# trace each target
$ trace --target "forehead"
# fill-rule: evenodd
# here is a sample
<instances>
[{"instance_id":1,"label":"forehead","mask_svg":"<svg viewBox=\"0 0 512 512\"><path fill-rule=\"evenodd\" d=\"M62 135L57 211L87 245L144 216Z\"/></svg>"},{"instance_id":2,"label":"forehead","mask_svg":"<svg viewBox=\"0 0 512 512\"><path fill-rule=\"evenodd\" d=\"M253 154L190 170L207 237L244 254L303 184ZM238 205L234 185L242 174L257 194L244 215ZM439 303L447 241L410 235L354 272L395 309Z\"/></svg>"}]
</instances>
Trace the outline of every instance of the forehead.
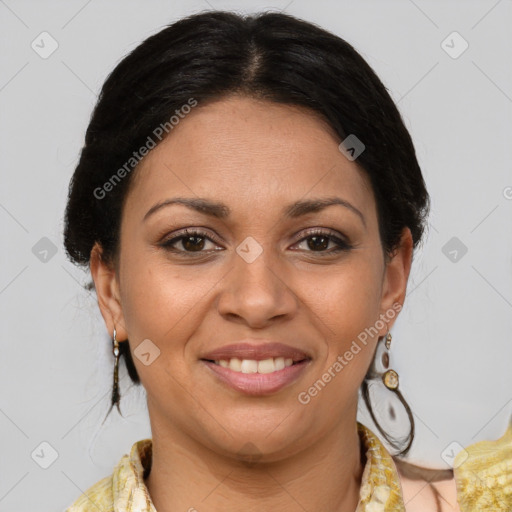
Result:
<instances>
[{"instance_id":1,"label":"forehead","mask_svg":"<svg viewBox=\"0 0 512 512\"><path fill-rule=\"evenodd\" d=\"M270 204L288 203L307 196L338 195L348 198L362 210L371 211L373 196L366 173L353 161L349 161L338 149L340 139L327 122L306 108L237 96L232 96L204 105L198 105L175 125L169 136L143 159L135 173L129 195L143 208L150 208L155 201L176 195L216 197L226 202L232 201L237 204L268 211Z\"/></svg>"}]
</instances>

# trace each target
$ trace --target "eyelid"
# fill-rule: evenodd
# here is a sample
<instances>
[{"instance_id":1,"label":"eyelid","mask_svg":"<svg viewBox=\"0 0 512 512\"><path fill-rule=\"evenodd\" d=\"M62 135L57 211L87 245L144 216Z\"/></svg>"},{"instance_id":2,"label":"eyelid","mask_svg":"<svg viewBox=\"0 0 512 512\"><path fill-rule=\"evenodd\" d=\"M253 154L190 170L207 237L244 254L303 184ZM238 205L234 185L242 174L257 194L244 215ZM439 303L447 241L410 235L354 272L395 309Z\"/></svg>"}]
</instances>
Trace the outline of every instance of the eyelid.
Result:
<instances>
[{"instance_id":1,"label":"eyelid","mask_svg":"<svg viewBox=\"0 0 512 512\"><path fill-rule=\"evenodd\" d=\"M338 239L348 245L350 245L350 241L347 236L340 232L334 230L330 228L315 227L311 227L303 230L298 234L294 236L295 241L294 243L301 241L310 236L319 235L327 236L336 239Z\"/></svg>"},{"instance_id":2,"label":"eyelid","mask_svg":"<svg viewBox=\"0 0 512 512\"><path fill-rule=\"evenodd\" d=\"M221 240L207 228L200 226L195 226L179 229L176 232L168 233L168 229L164 231L164 236L160 237L160 243L165 243L178 238L195 235L199 235L209 239L217 244L221 245Z\"/></svg>"},{"instance_id":3,"label":"eyelid","mask_svg":"<svg viewBox=\"0 0 512 512\"><path fill-rule=\"evenodd\" d=\"M164 231L165 235L161 237L161 242L165 243L167 241L184 236L198 234L203 235L218 244L222 243L220 239L207 228L200 226L195 226L191 227L183 228L169 235L167 230ZM306 228L293 236L293 243L300 241L307 237L315 234L326 235L339 238L348 244L350 241L346 235L330 228L314 227Z\"/></svg>"}]
</instances>

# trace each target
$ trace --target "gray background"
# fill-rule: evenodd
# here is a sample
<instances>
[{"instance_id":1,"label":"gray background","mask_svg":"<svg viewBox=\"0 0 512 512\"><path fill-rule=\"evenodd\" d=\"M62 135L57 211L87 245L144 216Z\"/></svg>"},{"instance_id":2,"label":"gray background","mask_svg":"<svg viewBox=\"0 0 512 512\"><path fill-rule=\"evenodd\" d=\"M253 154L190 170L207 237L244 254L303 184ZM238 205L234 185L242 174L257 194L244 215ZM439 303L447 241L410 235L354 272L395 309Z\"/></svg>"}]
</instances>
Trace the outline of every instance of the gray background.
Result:
<instances>
[{"instance_id":1,"label":"gray background","mask_svg":"<svg viewBox=\"0 0 512 512\"><path fill-rule=\"evenodd\" d=\"M134 441L151 436L143 388L132 388L122 365L121 378L123 420L115 410L102 427L101 423L109 407L112 373L111 343L93 297L81 288L89 276L66 260L62 244L63 214L69 180L77 161L88 120L103 80L119 60L145 38L183 15L214 8L251 12L263 9L282 10L316 23L348 40L368 61L390 90L412 135L432 200L430 226L423 248L415 255L405 306L392 332L391 363L400 375L400 386L414 413L418 435L409 460L432 467L447 468L449 454L480 439L496 439L504 433L512 412L512 229L512 172L511 168L512 88L511 44L512 8L511 0L459 1L277 1L271 2L179 1L28 1L0 0L0 33L2 64L0 68L1 154L0 224L2 237L0 291L1 330L0 399L0 511L31 512L62 510L97 480L109 474ZM383 426L390 428L385 405L392 395L376 385ZM52 48L47 31L59 46L47 59L39 54ZM456 30L470 46L455 59L464 42L449 35ZM360 420L372 427L366 411L360 410Z\"/></svg>"}]
</instances>

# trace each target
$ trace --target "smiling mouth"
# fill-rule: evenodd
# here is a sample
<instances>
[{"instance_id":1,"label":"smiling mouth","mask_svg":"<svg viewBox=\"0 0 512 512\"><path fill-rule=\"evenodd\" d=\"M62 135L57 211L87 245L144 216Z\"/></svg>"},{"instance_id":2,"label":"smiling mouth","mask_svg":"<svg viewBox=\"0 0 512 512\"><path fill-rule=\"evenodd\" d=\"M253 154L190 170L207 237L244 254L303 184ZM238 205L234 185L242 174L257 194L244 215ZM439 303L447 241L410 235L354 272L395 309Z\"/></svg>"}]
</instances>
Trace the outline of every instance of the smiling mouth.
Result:
<instances>
[{"instance_id":1,"label":"smiling mouth","mask_svg":"<svg viewBox=\"0 0 512 512\"><path fill-rule=\"evenodd\" d=\"M203 360L233 371L238 373L249 374L268 374L278 372L286 368L303 362L309 360L306 359L295 361L292 358L277 357L260 360L235 358L215 360L203 359Z\"/></svg>"}]
</instances>

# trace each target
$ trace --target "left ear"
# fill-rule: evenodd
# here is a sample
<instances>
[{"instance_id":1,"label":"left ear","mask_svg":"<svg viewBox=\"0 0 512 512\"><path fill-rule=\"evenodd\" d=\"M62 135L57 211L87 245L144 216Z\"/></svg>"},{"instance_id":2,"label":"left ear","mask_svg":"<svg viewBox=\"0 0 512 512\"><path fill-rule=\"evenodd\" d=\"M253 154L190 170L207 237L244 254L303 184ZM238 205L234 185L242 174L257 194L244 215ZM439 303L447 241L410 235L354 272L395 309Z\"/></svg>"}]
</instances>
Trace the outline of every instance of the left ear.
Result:
<instances>
[{"instance_id":1,"label":"left ear","mask_svg":"<svg viewBox=\"0 0 512 512\"><path fill-rule=\"evenodd\" d=\"M386 325L379 334L379 337L386 335L395 321L404 303L409 275L412 263L413 249L413 243L411 231L407 226L402 231L400 245L392 255L391 260L385 265L383 280L380 313L389 318ZM392 318L385 313L391 310L395 312Z\"/></svg>"}]
</instances>

